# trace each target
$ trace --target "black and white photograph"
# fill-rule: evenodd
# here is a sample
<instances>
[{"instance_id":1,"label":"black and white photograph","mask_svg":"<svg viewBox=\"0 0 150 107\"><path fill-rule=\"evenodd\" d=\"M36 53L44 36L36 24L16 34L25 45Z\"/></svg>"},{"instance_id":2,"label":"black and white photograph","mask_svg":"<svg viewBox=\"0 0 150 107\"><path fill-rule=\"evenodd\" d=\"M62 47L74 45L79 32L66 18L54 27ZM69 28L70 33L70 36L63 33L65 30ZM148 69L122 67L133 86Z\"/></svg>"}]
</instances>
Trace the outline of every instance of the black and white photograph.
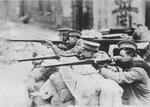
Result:
<instances>
[{"instance_id":1,"label":"black and white photograph","mask_svg":"<svg viewBox=\"0 0 150 107\"><path fill-rule=\"evenodd\" d=\"M0 0L0 107L150 107L150 0Z\"/></svg>"}]
</instances>

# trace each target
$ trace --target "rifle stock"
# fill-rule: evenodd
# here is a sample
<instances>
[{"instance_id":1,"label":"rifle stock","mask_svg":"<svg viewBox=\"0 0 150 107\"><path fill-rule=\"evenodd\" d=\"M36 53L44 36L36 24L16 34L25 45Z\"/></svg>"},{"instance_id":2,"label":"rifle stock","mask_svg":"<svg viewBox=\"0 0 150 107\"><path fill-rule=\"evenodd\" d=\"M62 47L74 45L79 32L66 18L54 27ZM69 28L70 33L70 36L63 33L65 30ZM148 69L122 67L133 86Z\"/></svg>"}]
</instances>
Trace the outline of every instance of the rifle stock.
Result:
<instances>
[{"instance_id":1,"label":"rifle stock","mask_svg":"<svg viewBox=\"0 0 150 107\"><path fill-rule=\"evenodd\" d=\"M59 67L63 66L76 65L81 65L94 64L100 64L101 65L106 63L110 63L113 61L109 60L101 60L96 62L98 63L95 63L94 59L90 59L86 60L83 60L76 62L65 63L61 64L57 64L45 66L37 66L39 67L43 67L47 68L52 67Z\"/></svg>"},{"instance_id":2,"label":"rifle stock","mask_svg":"<svg viewBox=\"0 0 150 107\"><path fill-rule=\"evenodd\" d=\"M6 41L13 42L32 42L43 43L47 43L47 41L45 40L22 40L10 39L6 39ZM59 43L65 44L69 44L63 41L50 41L54 44L61 44Z\"/></svg>"},{"instance_id":3,"label":"rifle stock","mask_svg":"<svg viewBox=\"0 0 150 107\"><path fill-rule=\"evenodd\" d=\"M23 62L28 61L41 60L54 59L60 59L60 57L58 56L48 56L50 57L45 57L33 58L25 59L13 60L11 61Z\"/></svg>"}]
</instances>

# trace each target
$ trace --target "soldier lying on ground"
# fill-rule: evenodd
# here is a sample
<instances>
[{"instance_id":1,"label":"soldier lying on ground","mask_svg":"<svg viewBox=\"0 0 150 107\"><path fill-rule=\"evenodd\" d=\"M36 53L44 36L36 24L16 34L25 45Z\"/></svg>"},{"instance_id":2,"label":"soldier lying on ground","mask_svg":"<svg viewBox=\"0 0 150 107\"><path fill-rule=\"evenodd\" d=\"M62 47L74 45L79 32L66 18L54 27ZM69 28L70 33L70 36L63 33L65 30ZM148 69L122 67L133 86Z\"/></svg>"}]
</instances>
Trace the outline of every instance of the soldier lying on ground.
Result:
<instances>
[{"instance_id":1,"label":"soldier lying on ground","mask_svg":"<svg viewBox=\"0 0 150 107\"><path fill-rule=\"evenodd\" d=\"M52 85L56 88L56 92L58 92L59 98L55 100L61 101L58 103L63 103L68 101L72 99L73 97L63 81L61 74L58 72L53 73L50 77L51 78L49 78L52 83ZM114 98L114 95L119 102L120 100L120 105L121 103L121 96L123 91L122 90L119 86L118 84L113 81L105 79L102 77L103 78L99 81L104 82L108 84L97 84L100 86L101 90L100 91L104 94L101 94L100 99L105 99L104 97L106 96L111 98L110 99L113 103L112 99L114 100L113 96ZM85 41L83 47L85 48L81 51L80 56L81 59L91 58L95 58L96 60L100 59L101 60L106 58L107 60L108 58L108 57L106 53L102 51L98 51L99 47L99 44L91 42ZM104 105L106 104L107 105L105 101L104 103L104 100L100 103ZM47 92L46 92L44 93L49 93ZM56 97L54 96L53 96L54 98ZM108 95L113 95L111 96ZM108 97L107 99L109 99Z\"/></svg>"},{"instance_id":2,"label":"soldier lying on ground","mask_svg":"<svg viewBox=\"0 0 150 107\"><path fill-rule=\"evenodd\" d=\"M102 68L101 67L100 74L103 75L105 78L110 79L115 81L124 89L123 98L123 104L128 105L138 105L138 107L142 107L145 105L149 105L150 103L150 68L139 55L136 54L137 45L133 42L127 41L120 41L122 42L118 43L118 46L121 51L119 56L115 56L114 59L116 63L117 66L120 66L117 68L123 68L121 69L114 70L114 71L106 66Z\"/></svg>"}]
</instances>

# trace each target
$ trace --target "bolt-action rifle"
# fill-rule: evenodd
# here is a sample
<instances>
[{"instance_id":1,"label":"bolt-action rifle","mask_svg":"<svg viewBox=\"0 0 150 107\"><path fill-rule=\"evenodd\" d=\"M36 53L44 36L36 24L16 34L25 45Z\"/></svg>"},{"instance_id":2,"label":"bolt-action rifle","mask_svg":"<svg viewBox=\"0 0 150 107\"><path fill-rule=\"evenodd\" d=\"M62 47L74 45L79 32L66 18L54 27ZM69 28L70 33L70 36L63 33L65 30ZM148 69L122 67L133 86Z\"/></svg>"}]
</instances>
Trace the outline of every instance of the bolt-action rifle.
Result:
<instances>
[{"instance_id":1,"label":"bolt-action rifle","mask_svg":"<svg viewBox=\"0 0 150 107\"><path fill-rule=\"evenodd\" d=\"M45 40L22 40L10 39L5 39L6 41L13 42L34 42L43 43L47 43L47 41ZM59 43L65 44L69 44L63 41L50 41L54 44L61 44Z\"/></svg>"},{"instance_id":2,"label":"bolt-action rifle","mask_svg":"<svg viewBox=\"0 0 150 107\"><path fill-rule=\"evenodd\" d=\"M132 35L133 34L135 29L133 28L129 28L125 29L106 29L102 30L104 29L100 30L100 31L103 35L112 34L124 33L130 35Z\"/></svg>"},{"instance_id":3,"label":"bolt-action rifle","mask_svg":"<svg viewBox=\"0 0 150 107\"><path fill-rule=\"evenodd\" d=\"M103 39L98 38L94 38L82 37L83 40L92 41L92 42L101 43L108 43L112 44L113 43L117 43L122 40L124 39L121 38L117 38L119 39L114 38L116 39L110 39L112 38L108 39L103 38ZM5 39L6 41L11 42L31 42L44 43L42 44L47 43L49 42L45 40L23 40L9 39ZM70 44L63 41L53 41L49 40L54 44L61 44L59 43L68 45ZM137 43L144 42L146 41L144 41L133 41ZM117 33L116 35L118 35Z\"/></svg>"},{"instance_id":4,"label":"bolt-action rifle","mask_svg":"<svg viewBox=\"0 0 150 107\"><path fill-rule=\"evenodd\" d=\"M102 65L107 63L111 63L113 61L109 59L105 60L96 61L96 63L95 63L94 59L89 59L87 60L82 60L80 61L67 63L57 64L45 66L36 66L39 67L43 67L47 68L52 67L56 67L67 66L72 65L70 66L75 65L82 65L93 64L98 64Z\"/></svg>"},{"instance_id":5,"label":"bolt-action rifle","mask_svg":"<svg viewBox=\"0 0 150 107\"><path fill-rule=\"evenodd\" d=\"M40 60L44 60L53 59L57 59L57 60L61 58L58 56L48 56L50 57L45 57L33 58L25 59L13 60L11 61L22 62L29 61Z\"/></svg>"}]
</instances>

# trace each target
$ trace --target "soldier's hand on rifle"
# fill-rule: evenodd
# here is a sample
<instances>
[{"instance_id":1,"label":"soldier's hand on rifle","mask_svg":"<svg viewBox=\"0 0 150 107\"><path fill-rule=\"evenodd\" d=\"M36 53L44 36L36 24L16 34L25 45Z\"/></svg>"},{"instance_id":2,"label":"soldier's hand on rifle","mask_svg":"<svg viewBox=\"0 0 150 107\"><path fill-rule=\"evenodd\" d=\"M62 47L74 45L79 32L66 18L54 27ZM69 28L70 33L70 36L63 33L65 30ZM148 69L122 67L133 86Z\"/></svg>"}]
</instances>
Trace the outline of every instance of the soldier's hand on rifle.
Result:
<instances>
[{"instance_id":1,"label":"soldier's hand on rifle","mask_svg":"<svg viewBox=\"0 0 150 107\"><path fill-rule=\"evenodd\" d=\"M58 46L57 44L58 48L63 49L68 49L66 48L68 47L63 44L58 44Z\"/></svg>"},{"instance_id":2,"label":"soldier's hand on rifle","mask_svg":"<svg viewBox=\"0 0 150 107\"><path fill-rule=\"evenodd\" d=\"M53 44L51 40L44 40L47 42L45 43L52 46Z\"/></svg>"},{"instance_id":3,"label":"soldier's hand on rifle","mask_svg":"<svg viewBox=\"0 0 150 107\"><path fill-rule=\"evenodd\" d=\"M32 61L32 64L35 66L41 65L40 64L44 61L42 60L34 60L36 61Z\"/></svg>"},{"instance_id":4,"label":"soldier's hand on rifle","mask_svg":"<svg viewBox=\"0 0 150 107\"><path fill-rule=\"evenodd\" d=\"M48 40L45 40L44 44L43 42L42 44L48 47L54 46L53 45L52 41Z\"/></svg>"},{"instance_id":5,"label":"soldier's hand on rifle","mask_svg":"<svg viewBox=\"0 0 150 107\"><path fill-rule=\"evenodd\" d=\"M94 63L99 63L97 62L104 60L102 61L107 60L111 60L111 58L107 57L103 58L99 57L95 58L94 59Z\"/></svg>"},{"instance_id":6,"label":"soldier's hand on rifle","mask_svg":"<svg viewBox=\"0 0 150 107\"><path fill-rule=\"evenodd\" d=\"M110 60L110 57L107 55L108 54L102 51L100 52L98 53L100 54L95 55L94 58L94 62L97 63L99 61L106 60Z\"/></svg>"}]
</instances>

